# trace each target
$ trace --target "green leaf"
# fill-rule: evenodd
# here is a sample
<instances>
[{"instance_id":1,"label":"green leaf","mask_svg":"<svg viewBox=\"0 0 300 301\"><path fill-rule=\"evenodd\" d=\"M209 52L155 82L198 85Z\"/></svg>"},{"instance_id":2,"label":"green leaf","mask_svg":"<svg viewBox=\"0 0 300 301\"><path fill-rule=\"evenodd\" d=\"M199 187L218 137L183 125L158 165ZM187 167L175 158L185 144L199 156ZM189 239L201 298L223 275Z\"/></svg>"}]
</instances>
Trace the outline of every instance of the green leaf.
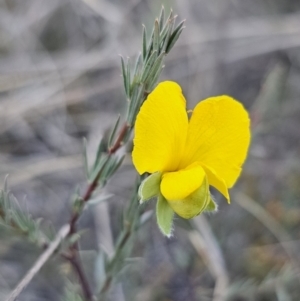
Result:
<instances>
[{"instance_id":1,"label":"green leaf","mask_svg":"<svg viewBox=\"0 0 300 301\"><path fill-rule=\"evenodd\" d=\"M135 85L132 95L132 97L128 110L127 119L127 123L131 126L133 126L137 113L139 110L142 102L144 98L143 99L144 91L145 87L144 84L138 84L140 85Z\"/></svg>"},{"instance_id":2,"label":"green leaf","mask_svg":"<svg viewBox=\"0 0 300 301\"><path fill-rule=\"evenodd\" d=\"M106 184L107 180L113 173L116 165L118 164L119 160L118 156L114 155L115 156L108 156L107 159L107 163L104 165L103 166L100 177L99 178L99 184L100 182L104 185Z\"/></svg>"},{"instance_id":3,"label":"green leaf","mask_svg":"<svg viewBox=\"0 0 300 301\"><path fill-rule=\"evenodd\" d=\"M150 71L151 71L153 65L156 60L157 56L157 51L152 51L151 55L148 60L144 68L142 75L141 82L143 83L148 76Z\"/></svg>"},{"instance_id":4,"label":"green leaf","mask_svg":"<svg viewBox=\"0 0 300 301\"><path fill-rule=\"evenodd\" d=\"M140 73L140 71L142 64L142 55L143 54L139 53L138 57L137 57L134 69L133 78L133 85L138 81Z\"/></svg>"},{"instance_id":5,"label":"green leaf","mask_svg":"<svg viewBox=\"0 0 300 301\"><path fill-rule=\"evenodd\" d=\"M115 195L111 194L100 194L100 195L92 199L87 202L86 201L85 208L86 209L87 209L91 207L95 206L107 200L113 196Z\"/></svg>"},{"instance_id":6,"label":"green leaf","mask_svg":"<svg viewBox=\"0 0 300 301\"><path fill-rule=\"evenodd\" d=\"M171 237L172 233L172 229L174 212L170 206L169 205L166 199L160 194L159 195L156 207L156 211L157 223L161 232L167 237Z\"/></svg>"},{"instance_id":7,"label":"green leaf","mask_svg":"<svg viewBox=\"0 0 300 301\"><path fill-rule=\"evenodd\" d=\"M102 172L103 170L107 164L109 159L108 158L106 155L101 155L97 161L98 161L97 164L94 165L92 173L90 175L90 181L93 182L101 170Z\"/></svg>"},{"instance_id":8,"label":"green leaf","mask_svg":"<svg viewBox=\"0 0 300 301\"><path fill-rule=\"evenodd\" d=\"M162 29L160 35L160 39L159 44L161 45L162 43L165 39L171 27L170 21L169 23L168 21Z\"/></svg>"},{"instance_id":9,"label":"green leaf","mask_svg":"<svg viewBox=\"0 0 300 301\"><path fill-rule=\"evenodd\" d=\"M164 6L162 6L162 7L159 18L159 25L160 29L162 28L164 23L165 17L165 13Z\"/></svg>"},{"instance_id":10,"label":"green leaf","mask_svg":"<svg viewBox=\"0 0 300 301\"><path fill-rule=\"evenodd\" d=\"M108 178L112 176L121 165L122 164L124 159L126 155L124 153L124 155L120 157L116 157L114 161L112 161L111 165L109 167L109 169L108 169L106 174Z\"/></svg>"},{"instance_id":11,"label":"green leaf","mask_svg":"<svg viewBox=\"0 0 300 301\"><path fill-rule=\"evenodd\" d=\"M174 30L168 42L167 48L166 49L166 53L168 53L172 48L178 39L181 33L185 27L184 26L185 20L184 20L178 24L178 25Z\"/></svg>"},{"instance_id":12,"label":"green leaf","mask_svg":"<svg viewBox=\"0 0 300 301\"><path fill-rule=\"evenodd\" d=\"M160 188L161 176L162 176L161 172L157 172L152 174L143 181L140 186L138 192L140 198L140 203L142 203L154 197L158 196L160 192Z\"/></svg>"},{"instance_id":13,"label":"green leaf","mask_svg":"<svg viewBox=\"0 0 300 301\"><path fill-rule=\"evenodd\" d=\"M158 57L154 63L152 68L145 80L145 82L148 82L153 81L154 76L159 72L161 72L163 63L164 55L165 57L165 52L162 52Z\"/></svg>"},{"instance_id":14,"label":"green leaf","mask_svg":"<svg viewBox=\"0 0 300 301\"><path fill-rule=\"evenodd\" d=\"M114 126L110 135L108 142L109 147L111 147L113 143L116 132L119 125L120 117L120 115L118 115L118 117Z\"/></svg>"},{"instance_id":15,"label":"green leaf","mask_svg":"<svg viewBox=\"0 0 300 301\"><path fill-rule=\"evenodd\" d=\"M88 164L87 151L87 142L86 138L83 138L83 153L84 167L86 178L89 179L89 168Z\"/></svg>"},{"instance_id":16,"label":"green leaf","mask_svg":"<svg viewBox=\"0 0 300 301\"><path fill-rule=\"evenodd\" d=\"M142 42L142 48L143 60L145 61L147 54L147 35L145 25L143 25L143 33L142 37L143 35Z\"/></svg>"},{"instance_id":17,"label":"green leaf","mask_svg":"<svg viewBox=\"0 0 300 301\"><path fill-rule=\"evenodd\" d=\"M157 52L158 52L159 48L159 39L160 33L159 24L158 20L155 20L154 26L153 43L153 50Z\"/></svg>"},{"instance_id":18,"label":"green leaf","mask_svg":"<svg viewBox=\"0 0 300 301\"><path fill-rule=\"evenodd\" d=\"M27 237L30 241L39 245L39 246L43 245L48 240L44 232L40 229L41 219L34 220L27 212L22 211L17 199L13 195L7 191L0 190L0 225L8 228L11 230L17 230Z\"/></svg>"},{"instance_id":19,"label":"green leaf","mask_svg":"<svg viewBox=\"0 0 300 301\"><path fill-rule=\"evenodd\" d=\"M210 199L208 204L204 211L211 212L216 212L218 208L218 206L214 200L213 199L211 195L210 194Z\"/></svg>"},{"instance_id":20,"label":"green leaf","mask_svg":"<svg viewBox=\"0 0 300 301\"><path fill-rule=\"evenodd\" d=\"M130 60L131 59L127 58L127 62L125 65L125 62L122 56L121 57L121 61L122 71L123 81L125 92L126 95L129 100L130 96L130 83L131 79L130 64Z\"/></svg>"},{"instance_id":21,"label":"green leaf","mask_svg":"<svg viewBox=\"0 0 300 301\"><path fill-rule=\"evenodd\" d=\"M126 77L127 73L126 72L125 63L123 58L121 55L121 62L122 70L123 82L126 94L128 97L128 93L126 92L129 92L125 89L127 89L127 86L126 81L127 83Z\"/></svg>"},{"instance_id":22,"label":"green leaf","mask_svg":"<svg viewBox=\"0 0 300 301\"><path fill-rule=\"evenodd\" d=\"M156 73L153 75L152 79L148 81L147 89L150 91L152 91L156 85L158 81L160 75L164 67L164 65L162 65L161 68L158 68Z\"/></svg>"},{"instance_id":23,"label":"green leaf","mask_svg":"<svg viewBox=\"0 0 300 301\"><path fill-rule=\"evenodd\" d=\"M107 142L105 138L102 138L99 143L96 154L95 159L93 166L92 171L93 172L97 169L103 160L103 153L105 153L108 147ZM90 177L91 179L91 174Z\"/></svg>"},{"instance_id":24,"label":"green leaf","mask_svg":"<svg viewBox=\"0 0 300 301\"><path fill-rule=\"evenodd\" d=\"M167 21L171 21L173 18L173 12L171 8L170 12L169 17L168 15Z\"/></svg>"},{"instance_id":25,"label":"green leaf","mask_svg":"<svg viewBox=\"0 0 300 301\"><path fill-rule=\"evenodd\" d=\"M78 288L76 285L68 281L70 280L66 279L65 282L64 292L63 296L61 300L64 301L83 301L83 299L81 298L79 293L77 292Z\"/></svg>"},{"instance_id":26,"label":"green leaf","mask_svg":"<svg viewBox=\"0 0 300 301\"><path fill-rule=\"evenodd\" d=\"M147 47L146 51L146 55L144 59L144 63L146 63L149 59L149 58L153 51L153 35L152 33L151 38Z\"/></svg>"},{"instance_id":27,"label":"green leaf","mask_svg":"<svg viewBox=\"0 0 300 301\"><path fill-rule=\"evenodd\" d=\"M83 230L78 231L69 237L68 241L66 242L70 245L72 245L79 241L79 240L82 236L87 230L85 229L81 229Z\"/></svg>"},{"instance_id":28,"label":"green leaf","mask_svg":"<svg viewBox=\"0 0 300 301\"><path fill-rule=\"evenodd\" d=\"M131 75L130 64L130 60L131 59L127 58L127 63L126 78L126 88L128 95L129 98L130 96L130 94L131 90L130 92L131 80Z\"/></svg>"}]
</instances>

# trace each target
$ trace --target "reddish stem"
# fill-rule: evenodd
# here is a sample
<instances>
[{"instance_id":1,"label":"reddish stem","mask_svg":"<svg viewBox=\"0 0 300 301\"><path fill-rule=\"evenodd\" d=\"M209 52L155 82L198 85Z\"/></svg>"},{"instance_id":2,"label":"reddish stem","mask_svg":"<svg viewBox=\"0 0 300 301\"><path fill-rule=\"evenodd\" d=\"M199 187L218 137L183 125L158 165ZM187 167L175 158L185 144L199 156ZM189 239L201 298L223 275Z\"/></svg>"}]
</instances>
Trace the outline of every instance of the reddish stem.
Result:
<instances>
[{"instance_id":1,"label":"reddish stem","mask_svg":"<svg viewBox=\"0 0 300 301\"><path fill-rule=\"evenodd\" d=\"M81 284L83 293L86 300L91 301L93 300L93 294L91 290L90 286L88 282L82 266L79 257L78 259L77 251L75 254L75 249L71 256L63 256L64 258L70 262L77 273L79 279Z\"/></svg>"},{"instance_id":2,"label":"reddish stem","mask_svg":"<svg viewBox=\"0 0 300 301\"><path fill-rule=\"evenodd\" d=\"M127 131L130 127L130 125L126 123L125 122L119 133L118 137L115 142L113 146L109 148L108 153L110 155L116 152L123 144L123 140L127 132Z\"/></svg>"}]
</instances>

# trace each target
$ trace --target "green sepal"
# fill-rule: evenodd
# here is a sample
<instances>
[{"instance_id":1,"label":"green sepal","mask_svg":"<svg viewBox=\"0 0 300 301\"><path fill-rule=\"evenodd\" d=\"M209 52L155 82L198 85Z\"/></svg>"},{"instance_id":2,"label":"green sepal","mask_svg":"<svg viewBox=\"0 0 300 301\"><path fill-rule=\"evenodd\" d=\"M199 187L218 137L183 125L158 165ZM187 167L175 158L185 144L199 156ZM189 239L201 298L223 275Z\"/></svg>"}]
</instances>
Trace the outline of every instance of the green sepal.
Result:
<instances>
[{"instance_id":1,"label":"green sepal","mask_svg":"<svg viewBox=\"0 0 300 301\"><path fill-rule=\"evenodd\" d=\"M208 204L204 211L209 212L216 212L218 210L218 206L214 200L213 199L211 195L210 194L210 199Z\"/></svg>"},{"instance_id":2,"label":"green sepal","mask_svg":"<svg viewBox=\"0 0 300 301\"><path fill-rule=\"evenodd\" d=\"M156 206L156 213L157 223L159 228L163 235L168 236L166 237L171 237L172 233L172 229L174 212L173 210L169 205L167 200L163 197L161 193L160 193L158 197L158 200Z\"/></svg>"},{"instance_id":3,"label":"green sepal","mask_svg":"<svg viewBox=\"0 0 300 301\"><path fill-rule=\"evenodd\" d=\"M150 199L159 195L160 191L160 184L162 175L161 172L157 172L152 174L143 181L139 187L138 193L140 198L140 203L142 203Z\"/></svg>"}]
</instances>

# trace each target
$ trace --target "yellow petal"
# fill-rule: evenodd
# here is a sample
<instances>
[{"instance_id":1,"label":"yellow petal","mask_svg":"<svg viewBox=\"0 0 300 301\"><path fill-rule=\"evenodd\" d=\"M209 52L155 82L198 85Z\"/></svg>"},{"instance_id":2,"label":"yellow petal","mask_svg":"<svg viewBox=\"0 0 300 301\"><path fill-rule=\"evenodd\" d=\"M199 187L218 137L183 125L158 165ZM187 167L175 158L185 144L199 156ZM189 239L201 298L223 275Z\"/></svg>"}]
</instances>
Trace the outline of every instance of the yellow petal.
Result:
<instances>
[{"instance_id":1,"label":"yellow petal","mask_svg":"<svg viewBox=\"0 0 300 301\"><path fill-rule=\"evenodd\" d=\"M168 201L175 200L180 200L185 198L191 194L200 187L205 177L205 173L203 169L200 165L196 164L192 164L185 169L174 172L170 172L163 174L161 183L160 188L162 194Z\"/></svg>"},{"instance_id":2,"label":"yellow petal","mask_svg":"<svg viewBox=\"0 0 300 301\"><path fill-rule=\"evenodd\" d=\"M210 196L208 182L206 177L205 177L200 187L195 191L187 197L183 199L168 201L169 205L177 214L183 218L188 219L192 218L199 214L204 210L205 210L208 205L210 201Z\"/></svg>"},{"instance_id":3,"label":"yellow petal","mask_svg":"<svg viewBox=\"0 0 300 301\"><path fill-rule=\"evenodd\" d=\"M224 180L219 177L218 176L214 170L204 165L201 166L204 168L206 175L208 179L209 185L210 185L214 187L227 199L228 203L230 203L230 197L228 191L228 189Z\"/></svg>"},{"instance_id":4,"label":"yellow petal","mask_svg":"<svg viewBox=\"0 0 300 301\"><path fill-rule=\"evenodd\" d=\"M176 170L180 161L183 152L186 139L188 124L188 117L187 117L185 100L182 94L180 86L176 83L167 81L160 83L148 97L142 106L136 120L135 127L134 149L132 154L133 158L133 162L137 170L141 174L147 172L152 173L158 171L172 171Z\"/></svg>"},{"instance_id":5,"label":"yellow petal","mask_svg":"<svg viewBox=\"0 0 300 301\"><path fill-rule=\"evenodd\" d=\"M215 172L218 178L223 180L228 188L232 187L236 181L241 171L241 167L245 160L250 142L250 122L248 114L241 103L228 96L219 96L205 99L197 105L194 110L190 120L186 147L183 159L180 165L181 169L196 161L202 163ZM211 176L209 176L209 181L213 181Z\"/></svg>"}]
</instances>

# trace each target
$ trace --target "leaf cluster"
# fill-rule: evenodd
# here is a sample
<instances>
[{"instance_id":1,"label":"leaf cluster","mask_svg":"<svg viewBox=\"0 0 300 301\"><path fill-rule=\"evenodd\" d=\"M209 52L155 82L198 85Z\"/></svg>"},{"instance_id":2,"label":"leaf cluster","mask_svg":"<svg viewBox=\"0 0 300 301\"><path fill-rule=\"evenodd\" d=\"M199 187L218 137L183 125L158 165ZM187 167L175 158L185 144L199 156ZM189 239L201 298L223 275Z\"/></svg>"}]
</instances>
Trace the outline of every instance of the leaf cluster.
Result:
<instances>
[{"instance_id":1,"label":"leaf cluster","mask_svg":"<svg viewBox=\"0 0 300 301\"><path fill-rule=\"evenodd\" d=\"M41 229L41 225L42 219L33 219L30 214L22 210L18 201L7 189L7 182L6 180L3 190L0 190L0 225L18 232L19 233L26 236L28 240L40 246L45 246L50 241L50 237L47 236Z\"/></svg>"},{"instance_id":2,"label":"leaf cluster","mask_svg":"<svg viewBox=\"0 0 300 301\"><path fill-rule=\"evenodd\" d=\"M129 103L126 121L131 126L134 124L138 110L149 93L152 91L156 84L164 66L163 63L164 58L170 51L178 39L184 28L184 21L181 22L175 27L176 16L173 16L173 11L165 20L165 15L164 8L162 8L159 18L155 20L153 29L148 41L146 28L143 26L142 52L137 57L133 70L132 70L129 58L126 63L122 56L121 58L122 68L122 72L126 97Z\"/></svg>"}]
</instances>

